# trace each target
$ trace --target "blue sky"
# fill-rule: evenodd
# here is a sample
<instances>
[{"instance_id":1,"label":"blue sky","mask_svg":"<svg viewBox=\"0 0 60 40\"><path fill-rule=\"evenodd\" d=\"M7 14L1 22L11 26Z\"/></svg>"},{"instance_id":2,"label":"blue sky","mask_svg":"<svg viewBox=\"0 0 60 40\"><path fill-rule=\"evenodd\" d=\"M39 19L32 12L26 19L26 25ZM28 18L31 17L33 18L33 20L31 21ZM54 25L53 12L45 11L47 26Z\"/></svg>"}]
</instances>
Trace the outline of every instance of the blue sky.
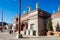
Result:
<instances>
[{"instance_id":1,"label":"blue sky","mask_svg":"<svg viewBox=\"0 0 60 40\"><path fill-rule=\"evenodd\" d=\"M35 5L38 1L39 5L39 8L48 12L51 13L54 11L58 12L57 11L57 9L60 4L60 0L22 0L21 5L21 12L22 14L24 10L28 11L28 8L26 8L26 5L30 6L32 9L33 10L34 10L36 6ZM8 23L13 23L13 19L16 14L18 14L18 4L19 0L0 0L0 20L1 22L1 18L2 8L4 11L4 21Z\"/></svg>"}]
</instances>

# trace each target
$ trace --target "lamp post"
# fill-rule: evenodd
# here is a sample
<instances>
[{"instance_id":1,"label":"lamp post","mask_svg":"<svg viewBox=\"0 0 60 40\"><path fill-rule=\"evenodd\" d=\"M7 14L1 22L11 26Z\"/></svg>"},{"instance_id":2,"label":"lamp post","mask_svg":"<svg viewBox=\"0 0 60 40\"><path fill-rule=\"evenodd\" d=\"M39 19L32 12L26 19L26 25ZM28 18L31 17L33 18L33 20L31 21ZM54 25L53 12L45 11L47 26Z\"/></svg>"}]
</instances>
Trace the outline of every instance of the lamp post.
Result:
<instances>
[{"instance_id":1,"label":"lamp post","mask_svg":"<svg viewBox=\"0 0 60 40\"><path fill-rule=\"evenodd\" d=\"M18 32L16 38L22 38L21 29L21 0L19 0L19 4L18 15Z\"/></svg>"}]
</instances>

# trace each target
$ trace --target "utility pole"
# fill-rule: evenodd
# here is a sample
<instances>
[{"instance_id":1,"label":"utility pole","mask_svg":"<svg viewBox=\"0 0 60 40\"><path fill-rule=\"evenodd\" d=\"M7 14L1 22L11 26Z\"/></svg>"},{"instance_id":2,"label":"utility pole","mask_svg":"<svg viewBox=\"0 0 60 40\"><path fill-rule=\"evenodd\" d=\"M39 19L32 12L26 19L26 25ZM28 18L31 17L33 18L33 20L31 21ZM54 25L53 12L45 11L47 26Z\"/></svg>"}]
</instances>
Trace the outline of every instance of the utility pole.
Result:
<instances>
[{"instance_id":1,"label":"utility pole","mask_svg":"<svg viewBox=\"0 0 60 40\"><path fill-rule=\"evenodd\" d=\"M2 30L0 31L3 31L3 9L2 12Z\"/></svg>"},{"instance_id":2,"label":"utility pole","mask_svg":"<svg viewBox=\"0 0 60 40\"><path fill-rule=\"evenodd\" d=\"M18 29L17 38L22 38L21 29L21 0L19 0L19 4L18 15Z\"/></svg>"},{"instance_id":3,"label":"utility pole","mask_svg":"<svg viewBox=\"0 0 60 40\"><path fill-rule=\"evenodd\" d=\"M20 35L21 27L21 21L20 23L21 19L21 0L19 0L19 5L18 16L18 31Z\"/></svg>"}]
</instances>

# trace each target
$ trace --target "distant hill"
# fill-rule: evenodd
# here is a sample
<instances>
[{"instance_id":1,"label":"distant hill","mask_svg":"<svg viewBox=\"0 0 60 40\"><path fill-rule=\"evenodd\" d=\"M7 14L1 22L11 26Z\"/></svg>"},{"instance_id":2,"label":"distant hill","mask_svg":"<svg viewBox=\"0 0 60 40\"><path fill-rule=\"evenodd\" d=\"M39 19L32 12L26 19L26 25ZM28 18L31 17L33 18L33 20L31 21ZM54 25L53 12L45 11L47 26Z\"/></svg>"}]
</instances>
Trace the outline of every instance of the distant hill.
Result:
<instances>
[{"instance_id":1,"label":"distant hill","mask_svg":"<svg viewBox=\"0 0 60 40\"><path fill-rule=\"evenodd\" d=\"M4 22L3 21L3 26L8 25L8 23ZM0 26L2 26L2 22L0 22Z\"/></svg>"}]
</instances>

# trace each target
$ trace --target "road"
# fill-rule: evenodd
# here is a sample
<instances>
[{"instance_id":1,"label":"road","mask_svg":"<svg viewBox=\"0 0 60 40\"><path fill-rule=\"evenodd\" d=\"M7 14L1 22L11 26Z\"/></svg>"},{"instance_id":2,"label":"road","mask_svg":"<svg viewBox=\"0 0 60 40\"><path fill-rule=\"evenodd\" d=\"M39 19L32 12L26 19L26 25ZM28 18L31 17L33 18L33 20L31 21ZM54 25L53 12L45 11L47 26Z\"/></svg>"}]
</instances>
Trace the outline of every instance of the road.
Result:
<instances>
[{"instance_id":1,"label":"road","mask_svg":"<svg viewBox=\"0 0 60 40\"><path fill-rule=\"evenodd\" d=\"M0 31L0 40L60 40L60 37L50 36L46 36L34 37L29 37L31 38L27 37L16 39L16 34L10 34L7 32L3 32L1 33Z\"/></svg>"}]
</instances>

